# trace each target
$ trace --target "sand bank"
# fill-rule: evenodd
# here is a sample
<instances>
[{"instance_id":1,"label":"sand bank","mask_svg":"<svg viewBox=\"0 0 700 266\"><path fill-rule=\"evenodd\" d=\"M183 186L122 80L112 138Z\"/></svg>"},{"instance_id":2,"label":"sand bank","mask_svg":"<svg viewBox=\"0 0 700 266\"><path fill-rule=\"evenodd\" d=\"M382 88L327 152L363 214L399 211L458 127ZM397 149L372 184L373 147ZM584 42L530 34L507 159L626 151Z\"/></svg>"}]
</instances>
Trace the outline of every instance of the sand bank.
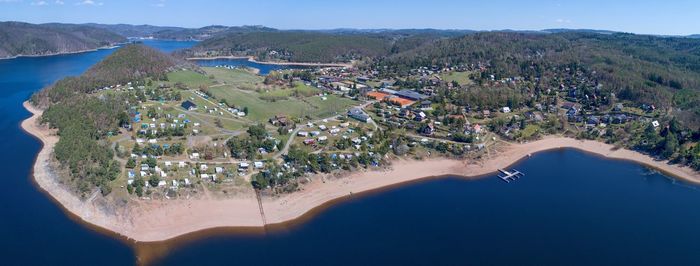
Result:
<instances>
[{"instance_id":1,"label":"sand bank","mask_svg":"<svg viewBox=\"0 0 700 266\"><path fill-rule=\"evenodd\" d=\"M37 119L43 112L25 102L24 107L35 115L22 122L22 128L42 141L43 146L37 157L34 167L34 177L39 187L45 191L70 214L87 223L139 242L150 242L167 240L181 235L213 228L228 227L261 227L266 224L274 224L292 221L299 218L320 206L324 206L333 201L359 193L426 178L450 175L474 178L492 173L508 166L536 152L560 148L574 148L610 158L630 160L658 169L670 175L696 183L700 183L700 174L689 168L671 165L639 153L623 149L614 150L613 146L595 141L583 141L560 137L551 137L524 144L506 144L498 151L491 151L488 157L479 161L462 161L446 159L433 159L421 161L407 160L398 160L393 163L390 169L382 171L360 171L343 178L331 178L324 182L318 179L305 186L302 191L273 198L263 198L262 203L264 214L263 218L253 190L245 191L230 199L216 199L206 198L167 200L140 200L131 202L122 207L107 208L95 202L81 199L73 194L52 175L50 165L52 149L58 139L54 132L38 124Z\"/></svg>"}]
</instances>

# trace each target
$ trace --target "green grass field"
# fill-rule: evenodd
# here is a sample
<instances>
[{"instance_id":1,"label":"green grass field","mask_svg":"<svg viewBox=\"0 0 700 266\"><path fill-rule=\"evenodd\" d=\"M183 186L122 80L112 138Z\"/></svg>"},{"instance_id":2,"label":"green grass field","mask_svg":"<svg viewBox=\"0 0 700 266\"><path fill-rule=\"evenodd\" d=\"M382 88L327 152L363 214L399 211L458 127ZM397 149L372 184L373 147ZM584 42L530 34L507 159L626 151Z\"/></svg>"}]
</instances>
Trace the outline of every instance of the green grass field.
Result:
<instances>
[{"instance_id":1,"label":"green grass field","mask_svg":"<svg viewBox=\"0 0 700 266\"><path fill-rule=\"evenodd\" d=\"M463 72L451 71L453 72L446 73L441 75L441 77L444 81L451 82L456 81L458 84L463 85L467 85L472 84L472 82L469 78L471 72Z\"/></svg>"},{"instance_id":2,"label":"green grass field","mask_svg":"<svg viewBox=\"0 0 700 266\"><path fill-rule=\"evenodd\" d=\"M215 129L215 124L217 119L221 121L223 128L229 130L239 130L246 127L246 121L233 117L229 112L223 112L223 116L219 114L220 106L215 106L189 91L183 91L183 99L189 100L197 104L199 108L195 111L195 115L187 115L190 119L196 122L201 122L203 127L210 130L205 130L206 135L212 132L218 132ZM219 108L219 111L212 113L208 113L204 108L205 105L209 108L215 107ZM183 113L184 111L179 105L174 108L176 112Z\"/></svg>"},{"instance_id":3,"label":"green grass field","mask_svg":"<svg viewBox=\"0 0 700 266\"><path fill-rule=\"evenodd\" d=\"M289 97L285 100L271 101L267 101L260 98L263 94L252 91L246 91L233 88L229 86L222 86L220 87L213 87L208 90L218 99L225 99L230 103L242 107L249 107L249 113L247 118L254 121L261 122L267 121L271 117L277 114L285 114L297 117L302 117L321 118L344 112L347 108L356 104L353 100L332 95L326 96L326 101L317 96L302 98Z\"/></svg>"},{"instance_id":4,"label":"green grass field","mask_svg":"<svg viewBox=\"0 0 700 266\"><path fill-rule=\"evenodd\" d=\"M203 85L208 86L212 85L212 81L206 76L202 74L196 72L190 71L176 71L174 72L168 73L168 80L174 84L180 82L191 88L197 88Z\"/></svg>"},{"instance_id":5,"label":"green grass field","mask_svg":"<svg viewBox=\"0 0 700 266\"><path fill-rule=\"evenodd\" d=\"M309 97L317 95L322 92L320 89L310 86L308 86L300 82L295 83L293 88L279 88L269 89L260 93L262 98L275 98L279 99L293 97Z\"/></svg>"},{"instance_id":6,"label":"green grass field","mask_svg":"<svg viewBox=\"0 0 700 266\"><path fill-rule=\"evenodd\" d=\"M263 77L245 69L235 69L231 70L223 68L204 67L203 69L207 74L207 76L214 76L216 81L220 84L230 85L236 88L247 90L254 90L263 86L264 77Z\"/></svg>"}]
</instances>

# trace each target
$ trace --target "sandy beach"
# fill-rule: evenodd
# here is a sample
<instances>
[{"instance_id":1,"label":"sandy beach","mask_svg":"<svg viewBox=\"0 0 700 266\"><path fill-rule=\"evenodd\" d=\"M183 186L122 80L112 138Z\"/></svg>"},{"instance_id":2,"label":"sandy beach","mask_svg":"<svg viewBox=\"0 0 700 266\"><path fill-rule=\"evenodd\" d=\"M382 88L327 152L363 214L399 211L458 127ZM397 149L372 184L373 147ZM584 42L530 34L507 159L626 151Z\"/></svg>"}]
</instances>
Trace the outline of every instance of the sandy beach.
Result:
<instances>
[{"instance_id":1,"label":"sandy beach","mask_svg":"<svg viewBox=\"0 0 700 266\"><path fill-rule=\"evenodd\" d=\"M148 242L163 241L182 235L207 229L225 227L256 227L294 221L321 206L326 206L336 200L363 192L371 191L403 183L439 176L462 176L466 178L477 178L507 167L536 152L561 148L573 148L610 158L634 161L659 170L667 174L696 183L700 183L700 174L687 167L677 167L633 151L622 149L614 150L613 146L595 141L584 141L560 137L550 137L524 144L507 144L498 151L492 151L487 159L479 161L465 161L445 159L431 159L422 161L398 160L393 163L390 169L382 171L360 171L343 178L329 178L324 181L317 177L301 191L272 198L263 198L264 219L253 190L243 192L231 199L216 199L206 198L167 200L140 200L130 202L123 207L107 208L96 200L90 201L83 200L73 194L52 175L50 165L53 147L58 140L54 132L36 123L42 111L25 102L24 107L35 115L22 122L22 128L42 141L43 147L37 156L33 171L36 184L62 206L67 213L82 221L138 242Z\"/></svg>"},{"instance_id":2,"label":"sandy beach","mask_svg":"<svg viewBox=\"0 0 700 266\"><path fill-rule=\"evenodd\" d=\"M267 61L260 61L256 60L253 56L217 56L213 57L195 57L187 58L187 60L206 60L229 59L246 59L250 62L259 64L274 65L297 66L307 66L330 67L345 67L349 68L352 67L352 63L324 63L302 62L289 62Z\"/></svg>"}]
</instances>

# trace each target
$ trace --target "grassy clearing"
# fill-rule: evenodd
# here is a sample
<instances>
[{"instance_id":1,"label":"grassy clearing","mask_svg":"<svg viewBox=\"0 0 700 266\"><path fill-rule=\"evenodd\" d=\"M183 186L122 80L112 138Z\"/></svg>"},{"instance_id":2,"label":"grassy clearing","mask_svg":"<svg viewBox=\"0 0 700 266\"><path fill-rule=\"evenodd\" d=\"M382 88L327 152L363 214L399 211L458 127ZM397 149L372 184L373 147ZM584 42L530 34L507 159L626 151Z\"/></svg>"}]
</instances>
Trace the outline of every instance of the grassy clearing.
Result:
<instances>
[{"instance_id":1,"label":"grassy clearing","mask_svg":"<svg viewBox=\"0 0 700 266\"><path fill-rule=\"evenodd\" d=\"M232 86L239 89L248 90L253 90L264 87L263 80L264 82L264 77L257 75L257 74L245 69L235 69L231 70L223 68L219 68L205 67L204 70L207 74L207 76L213 76L215 81L216 81L220 84L224 84Z\"/></svg>"},{"instance_id":2,"label":"grassy clearing","mask_svg":"<svg viewBox=\"0 0 700 266\"><path fill-rule=\"evenodd\" d=\"M456 82L461 85L467 85L472 84L472 81L468 78L471 74L471 72L463 72L454 71L444 74L442 74L441 77L444 81L451 82L455 81Z\"/></svg>"},{"instance_id":3,"label":"grassy clearing","mask_svg":"<svg viewBox=\"0 0 700 266\"><path fill-rule=\"evenodd\" d=\"M264 91L260 93L262 99L269 100L273 99L282 100L291 97L309 97L317 95L322 92L320 89L310 86L308 86L300 82L296 82L292 88L277 88Z\"/></svg>"},{"instance_id":4,"label":"grassy clearing","mask_svg":"<svg viewBox=\"0 0 700 266\"><path fill-rule=\"evenodd\" d=\"M183 91L183 98L191 101L198 105L198 109L194 113L196 115L188 115L202 122L203 126L209 126L212 132L217 132L215 126L217 119L221 121L223 128L229 130L239 130L246 127L246 122L240 119L235 117L229 113L224 111L220 106L216 106L189 91ZM210 113L203 107L206 106L210 109L216 107L217 111ZM177 111L182 112L185 110L178 106ZM205 131L205 133L209 133L209 131ZM222 116L219 112L223 113Z\"/></svg>"},{"instance_id":5,"label":"grassy clearing","mask_svg":"<svg viewBox=\"0 0 700 266\"><path fill-rule=\"evenodd\" d=\"M284 100L268 101L261 99L262 94L252 91L246 91L233 88L229 86L212 87L208 90L218 99L224 99L231 104L241 107L249 107L249 112L247 118L253 121L262 122L266 121L271 117L277 114L285 114L297 117L304 117L308 116L315 119L331 116L337 113L342 113L349 107L357 103L353 100L332 95L326 96L326 100L322 100L321 97L316 96L303 98L290 97Z\"/></svg>"},{"instance_id":6,"label":"grassy clearing","mask_svg":"<svg viewBox=\"0 0 700 266\"><path fill-rule=\"evenodd\" d=\"M541 129L539 126L535 125L528 125L521 131L520 132L520 138L525 139L530 139L541 131Z\"/></svg>"},{"instance_id":7,"label":"grassy clearing","mask_svg":"<svg viewBox=\"0 0 700 266\"><path fill-rule=\"evenodd\" d=\"M202 74L192 71L177 71L168 73L168 80L173 83L182 83L191 88L197 88L201 86L208 86L212 85L212 81L206 76Z\"/></svg>"}]
</instances>

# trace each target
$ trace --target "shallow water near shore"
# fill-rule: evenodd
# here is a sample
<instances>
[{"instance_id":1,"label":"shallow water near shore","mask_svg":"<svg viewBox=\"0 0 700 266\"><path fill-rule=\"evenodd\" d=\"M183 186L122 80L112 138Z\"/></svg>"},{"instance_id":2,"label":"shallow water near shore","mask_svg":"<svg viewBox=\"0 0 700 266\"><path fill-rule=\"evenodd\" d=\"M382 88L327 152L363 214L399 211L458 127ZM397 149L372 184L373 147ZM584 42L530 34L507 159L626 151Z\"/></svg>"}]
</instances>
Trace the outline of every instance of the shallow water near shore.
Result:
<instances>
[{"instance_id":1,"label":"shallow water near shore","mask_svg":"<svg viewBox=\"0 0 700 266\"><path fill-rule=\"evenodd\" d=\"M230 264L277 265L380 265L392 264L415 265L455 264L524 265L611 265L626 264L649 265L697 265L700 258L694 244L700 237L700 214L696 207L700 202L700 191L694 186L670 179L634 163L606 159L569 149L540 153L517 164L515 168L527 173L523 179L507 184L493 177L474 180L447 177L422 181L353 197L317 211L302 222L279 225L265 234L236 234L227 229L215 230L216 235L195 233L182 242L146 247L141 252L164 256L148 261L159 265L226 265ZM90 229L72 220L33 184L30 171L40 143L20 130L19 123L30 114L22 108L22 103L35 91L63 77L80 73L114 50L101 50L94 52L50 57L22 58L0 61L0 118L2 183L0 187L0 247L1 265L129 265L135 263L137 254L128 243ZM165 51L186 47L194 43L149 40L144 43Z\"/></svg>"}]
</instances>

